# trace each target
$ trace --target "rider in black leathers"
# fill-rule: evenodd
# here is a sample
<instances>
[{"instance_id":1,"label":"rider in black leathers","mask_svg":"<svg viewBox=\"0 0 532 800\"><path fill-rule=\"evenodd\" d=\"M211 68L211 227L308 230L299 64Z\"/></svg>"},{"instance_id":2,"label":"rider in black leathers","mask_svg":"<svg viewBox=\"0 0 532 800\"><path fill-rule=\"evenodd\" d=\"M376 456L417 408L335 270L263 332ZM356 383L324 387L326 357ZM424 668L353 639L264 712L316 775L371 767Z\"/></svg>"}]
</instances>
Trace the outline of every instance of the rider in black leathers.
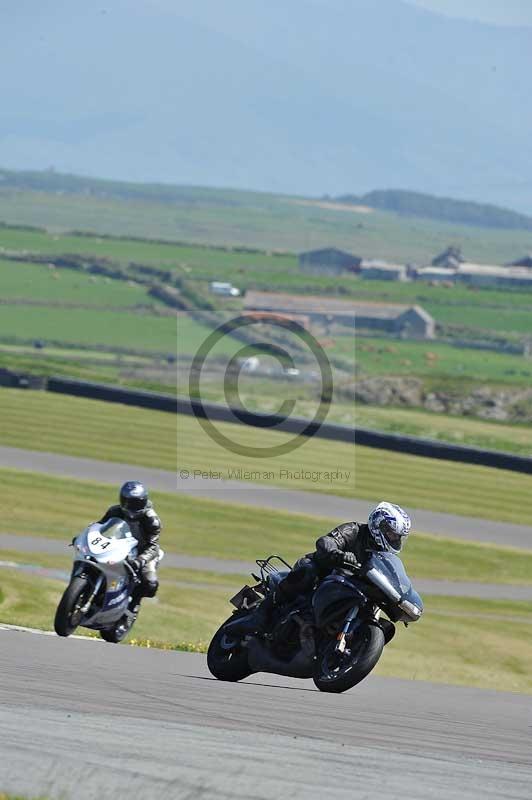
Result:
<instances>
[{"instance_id":1,"label":"rider in black leathers","mask_svg":"<svg viewBox=\"0 0 532 800\"><path fill-rule=\"evenodd\" d=\"M140 582L134 590L131 605L133 612L137 611L141 597L154 597L158 589L157 567L159 554L159 542L162 525L144 486L139 481L127 481L120 489L119 504L111 506L98 522L103 523L114 517L125 520L128 524L133 535L138 541L137 557L127 559L140 578Z\"/></svg>"},{"instance_id":2,"label":"rider in black leathers","mask_svg":"<svg viewBox=\"0 0 532 800\"><path fill-rule=\"evenodd\" d=\"M391 551L395 553L399 552L410 530L410 519L404 510L394 504L383 502L371 511L367 523L349 522L340 525L316 541L316 550L297 561L292 570L277 586L275 593L267 596L254 613L231 624L232 631L241 635L257 632L264 632L267 627L274 605L283 605L293 600L298 596L312 591L318 581L322 579L335 568L360 566L372 551Z\"/></svg>"}]
</instances>

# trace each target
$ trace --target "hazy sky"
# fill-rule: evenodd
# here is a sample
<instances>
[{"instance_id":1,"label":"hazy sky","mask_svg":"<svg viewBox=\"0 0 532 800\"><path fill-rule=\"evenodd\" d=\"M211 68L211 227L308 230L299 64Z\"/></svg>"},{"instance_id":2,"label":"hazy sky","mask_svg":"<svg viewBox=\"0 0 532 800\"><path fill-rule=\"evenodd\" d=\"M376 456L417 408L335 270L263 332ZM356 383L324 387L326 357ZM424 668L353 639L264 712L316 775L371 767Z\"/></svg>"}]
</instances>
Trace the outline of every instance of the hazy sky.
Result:
<instances>
[{"instance_id":1,"label":"hazy sky","mask_svg":"<svg viewBox=\"0 0 532 800\"><path fill-rule=\"evenodd\" d=\"M452 16L470 19L480 20L486 22L504 25L521 25L532 26L532 0L407 0L409 3Z\"/></svg>"}]
</instances>

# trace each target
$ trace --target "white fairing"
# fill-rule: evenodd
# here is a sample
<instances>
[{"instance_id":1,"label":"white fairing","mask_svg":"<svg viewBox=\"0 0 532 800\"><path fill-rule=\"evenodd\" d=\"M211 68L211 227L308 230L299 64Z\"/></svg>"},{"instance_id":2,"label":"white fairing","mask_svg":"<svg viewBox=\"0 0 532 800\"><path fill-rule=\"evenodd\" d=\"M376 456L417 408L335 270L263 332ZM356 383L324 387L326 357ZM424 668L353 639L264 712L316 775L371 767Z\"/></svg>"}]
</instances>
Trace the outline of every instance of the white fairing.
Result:
<instances>
[{"instance_id":1,"label":"white fairing","mask_svg":"<svg viewBox=\"0 0 532 800\"><path fill-rule=\"evenodd\" d=\"M93 591L86 608L82 608L83 616L79 625L98 630L108 629L123 618L128 611L133 589L138 579L127 562L127 556L137 556L138 541L133 535L127 522L118 518L112 518L103 523L92 523L73 540L74 554L73 577L82 575L90 584ZM161 560L164 554L161 549L157 561Z\"/></svg>"},{"instance_id":2,"label":"white fairing","mask_svg":"<svg viewBox=\"0 0 532 800\"><path fill-rule=\"evenodd\" d=\"M123 561L137 549L137 541L132 534L121 539L108 538L101 532L99 524L94 523L79 535L75 541L75 546L78 551L84 555L89 555L99 563L106 564L115 564Z\"/></svg>"},{"instance_id":3,"label":"white fairing","mask_svg":"<svg viewBox=\"0 0 532 800\"><path fill-rule=\"evenodd\" d=\"M128 556L136 556L138 543L126 522L117 518L112 518L105 523L92 523L73 540L74 552L73 574L85 574L89 576L97 602L88 608L81 624L86 627L100 629L110 626L120 619L127 609L133 585L133 578L131 570L125 563ZM99 588L103 588L103 596Z\"/></svg>"}]
</instances>

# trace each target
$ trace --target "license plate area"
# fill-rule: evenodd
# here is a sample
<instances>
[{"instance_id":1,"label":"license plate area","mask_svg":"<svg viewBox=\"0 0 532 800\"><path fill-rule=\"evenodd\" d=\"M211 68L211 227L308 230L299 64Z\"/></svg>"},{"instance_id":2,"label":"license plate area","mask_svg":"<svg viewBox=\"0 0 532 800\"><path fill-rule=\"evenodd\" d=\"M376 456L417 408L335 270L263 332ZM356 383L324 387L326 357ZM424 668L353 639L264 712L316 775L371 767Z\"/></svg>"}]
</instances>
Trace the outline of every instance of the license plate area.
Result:
<instances>
[{"instance_id":1,"label":"license plate area","mask_svg":"<svg viewBox=\"0 0 532 800\"><path fill-rule=\"evenodd\" d=\"M264 595L260 591L262 584L260 584L255 587L251 587L246 585L235 595L230 599L230 603L240 610L246 610L251 608L259 602L263 600Z\"/></svg>"}]
</instances>

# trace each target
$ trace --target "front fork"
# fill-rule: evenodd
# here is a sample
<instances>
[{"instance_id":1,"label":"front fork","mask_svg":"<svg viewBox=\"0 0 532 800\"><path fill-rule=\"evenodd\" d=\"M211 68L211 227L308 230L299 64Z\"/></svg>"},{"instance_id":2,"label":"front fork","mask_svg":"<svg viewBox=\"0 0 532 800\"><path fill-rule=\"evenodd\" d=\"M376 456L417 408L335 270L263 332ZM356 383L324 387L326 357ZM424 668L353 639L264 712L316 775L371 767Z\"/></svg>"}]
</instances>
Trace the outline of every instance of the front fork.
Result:
<instances>
[{"instance_id":1,"label":"front fork","mask_svg":"<svg viewBox=\"0 0 532 800\"><path fill-rule=\"evenodd\" d=\"M104 575L100 574L97 579L92 592L84 605L79 611L84 615L86 615L91 607L92 603L94 599L98 593L102 585L104 580Z\"/></svg>"},{"instance_id":2,"label":"front fork","mask_svg":"<svg viewBox=\"0 0 532 800\"><path fill-rule=\"evenodd\" d=\"M351 637L356 624L360 608L359 606L354 606L347 616L342 629L337 635L337 643L335 648L335 652L343 654L346 649L348 641ZM381 612L378 608L375 614L375 618L378 619Z\"/></svg>"},{"instance_id":3,"label":"front fork","mask_svg":"<svg viewBox=\"0 0 532 800\"><path fill-rule=\"evenodd\" d=\"M99 571L93 589L90 595L87 599L85 603L80 609L80 613L84 616L88 613L94 600L103 584L104 580L104 575ZM83 575L84 569L83 570L84 564L79 564L73 569L72 577Z\"/></svg>"}]
</instances>

